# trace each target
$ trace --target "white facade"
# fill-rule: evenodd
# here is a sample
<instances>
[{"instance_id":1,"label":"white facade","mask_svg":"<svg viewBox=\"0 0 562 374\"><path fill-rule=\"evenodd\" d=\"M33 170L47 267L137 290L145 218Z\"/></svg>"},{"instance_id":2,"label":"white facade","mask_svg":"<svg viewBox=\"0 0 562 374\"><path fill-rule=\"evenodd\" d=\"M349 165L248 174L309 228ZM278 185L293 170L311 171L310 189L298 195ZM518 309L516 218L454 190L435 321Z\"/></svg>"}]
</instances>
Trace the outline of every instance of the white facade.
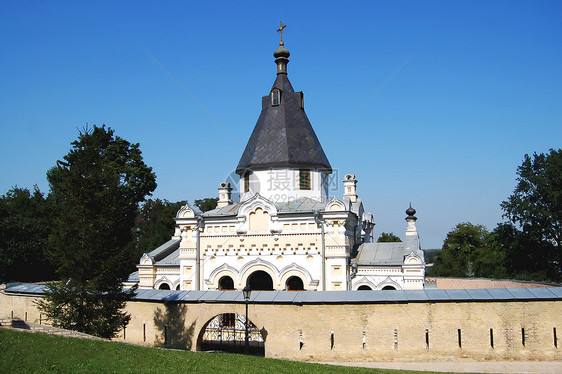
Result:
<instances>
[{"instance_id":1,"label":"white facade","mask_svg":"<svg viewBox=\"0 0 562 374\"><path fill-rule=\"evenodd\" d=\"M372 214L364 211L363 204L357 193L357 181L354 174L346 174L343 181L344 193L341 199L328 196L328 182L332 169L305 113L302 93L294 91L287 77L286 69L289 53L282 45L274 54L278 65L277 76L269 95L262 97L262 111L236 170L240 177L240 203L234 203L230 184L225 182L219 185L217 209L202 213L188 203L177 212L175 232L171 240L142 257L138 266L138 283L140 288L165 288L183 290L221 290L241 289L247 286L257 290L341 290L394 288L399 289L423 288L424 260L415 226L414 210L410 207L407 213L408 226L404 243L372 244L371 232L374 225Z\"/></svg>"},{"instance_id":2,"label":"white facade","mask_svg":"<svg viewBox=\"0 0 562 374\"><path fill-rule=\"evenodd\" d=\"M300 175L301 169L277 168L271 168L266 170L254 170L248 173L248 178L249 184L246 193L246 182L243 174L240 179L240 201L245 201L257 193L265 198L273 202L288 202L297 200L301 198L308 198L320 202L327 202L328 194L328 178L329 174L325 171L313 170L307 170L310 174L310 189L306 190L300 189Z\"/></svg>"},{"instance_id":3,"label":"white facade","mask_svg":"<svg viewBox=\"0 0 562 374\"><path fill-rule=\"evenodd\" d=\"M264 288L277 290L298 289L306 290L409 289L422 289L424 284L424 261L414 220L409 216L405 241L400 243L370 243L370 231L374 225L369 214L364 214L361 201L356 195L354 204L348 196L344 199L333 198L328 202L317 202L307 199L300 199L301 208L290 211L284 208L295 202L275 204L257 193L241 203L228 205L203 214L188 204L179 211L176 218L176 229L171 241L142 258L138 267L141 288L159 288L163 286L170 289L197 290L241 289L250 283L250 277L257 272L271 280L271 285ZM376 264L378 255L387 259ZM354 245L359 253L352 259ZM368 261L369 256L373 257L374 263Z\"/></svg>"}]
</instances>

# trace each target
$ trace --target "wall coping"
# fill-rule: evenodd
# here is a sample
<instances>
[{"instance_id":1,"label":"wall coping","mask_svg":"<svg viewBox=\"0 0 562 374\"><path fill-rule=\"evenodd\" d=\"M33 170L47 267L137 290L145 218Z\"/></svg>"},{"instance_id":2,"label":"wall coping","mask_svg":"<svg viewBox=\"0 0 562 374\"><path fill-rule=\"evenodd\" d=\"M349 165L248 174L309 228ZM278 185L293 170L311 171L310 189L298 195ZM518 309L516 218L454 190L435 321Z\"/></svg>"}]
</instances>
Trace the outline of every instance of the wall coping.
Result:
<instances>
[{"instance_id":1,"label":"wall coping","mask_svg":"<svg viewBox=\"0 0 562 374\"><path fill-rule=\"evenodd\" d=\"M406 290L342 291L303 291L299 292L283 291L253 291L249 302L253 304L294 304L298 305L307 304L375 304L425 302L496 302L521 301L557 301L562 300L562 287L547 287L543 288L505 288L483 289L440 289ZM242 291L178 291L170 290L138 289L133 300L138 301L186 303L245 303ZM8 283L2 292L8 294L32 296L41 296L45 293L46 285L42 284Z\"/></svg>"}]
</instances>

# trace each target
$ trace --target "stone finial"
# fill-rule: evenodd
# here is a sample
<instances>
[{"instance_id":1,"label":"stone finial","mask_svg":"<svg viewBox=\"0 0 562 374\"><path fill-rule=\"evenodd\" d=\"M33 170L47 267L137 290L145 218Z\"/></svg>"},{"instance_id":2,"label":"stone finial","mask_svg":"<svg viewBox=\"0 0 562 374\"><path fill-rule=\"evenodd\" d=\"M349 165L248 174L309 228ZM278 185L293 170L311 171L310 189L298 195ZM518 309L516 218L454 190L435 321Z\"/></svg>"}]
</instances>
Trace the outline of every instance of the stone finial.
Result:
<instances>
[{"instance_id":1,"label":"stone finial","mask_svg":"<svg viewBox=\"0 0 562 374\"><path fill-rule=\"evenodd\" d=\"M413 207L412 209L411 202L410 205L408 209L406 210L406 214L408 215L405 219L407 222L406 236L415 235L417 235L416 221L417 219L418 218L413 215L417 212L416 211Z\"/></svg>"},{"instance_id":2,"label":"stone finial","mask_svg":"<svg viewBox=\"0 0 562 374\"><path fill-rule=\"evenodd\" d=\"M358 195L357 197L356 187L357 181L354 174L346 174L343 181L344 187L344 192L343 197L345 198L349 198L351 202L356 202Z\"/></svg>"},{"instance_id":3,"label":"stone finial","mask_svg":"<svg viewBox=\"0 0 562 374\"><path fill-rule=\"evenodd\" d=\"M233 202L231 198L231 193L232 189L230 183L226 182L221 182L218 189L219 193L219 199L217 203L217 207L219 208L227 206L232 204Z\"/></svg>"},{"instance_id":4,"label":"stone finial","mask_svg":"<svg viewBox=\"0 0 562 374\"><path fill-rule=\"evenodd\" d=\"M410 202L409 208L404 212L409 216L405 218L406 220L410 219L417 220L417 217L413 216L416 214L416 210L413 208L412 207Z\"/></svg>"}]
</instances>

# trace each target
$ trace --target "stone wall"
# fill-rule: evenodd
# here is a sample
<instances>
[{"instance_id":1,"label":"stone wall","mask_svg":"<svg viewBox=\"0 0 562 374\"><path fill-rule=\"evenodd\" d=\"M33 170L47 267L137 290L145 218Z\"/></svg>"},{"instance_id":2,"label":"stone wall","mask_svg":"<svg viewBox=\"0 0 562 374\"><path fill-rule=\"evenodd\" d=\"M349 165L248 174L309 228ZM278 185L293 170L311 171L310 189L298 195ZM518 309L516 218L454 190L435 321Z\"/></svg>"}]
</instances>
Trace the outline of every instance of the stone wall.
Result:
<instances>
[{"instance_id":1,"label":"stone wall","mask_svg":"<svg viewBox=\"0 0 562 374\"><path fill-rule=\"evenodd\" d=\"M541 282L510 280L506 280L483 278L460 278L438 277L426 277L426 287L430 285L435 285L435 288L440 289L479 289L502 288L532 288L555 287L559 287L560 284Z\"/></svg>"},{"instance_id":2,"label":"stone wall","mask_svg":"<svg viewBox=\"0 0 562 374\"><path fill-rule=\"evenodd\" d=\"M249 319L264 332L266 357L308 361L330 361L377 360L425 361L449 359L503 360L507 359L528 360L562 360L558 342L554 337L555 328L558 336L562 333L562 300L540 300L536 301L460 302L416 302L353 304L249 304ZM197 350L199 338L207 323L215 316L222 313L245 314L245 305L241 303L171 303L140 301L131 301L126 307L132 318L130 324L114 339L132 343ZM41 318L34 303L36 297L0 292L0 318L15 317L38 323ZM493 347L489 331L493 332Z\"/></svg>"}]
</instances>

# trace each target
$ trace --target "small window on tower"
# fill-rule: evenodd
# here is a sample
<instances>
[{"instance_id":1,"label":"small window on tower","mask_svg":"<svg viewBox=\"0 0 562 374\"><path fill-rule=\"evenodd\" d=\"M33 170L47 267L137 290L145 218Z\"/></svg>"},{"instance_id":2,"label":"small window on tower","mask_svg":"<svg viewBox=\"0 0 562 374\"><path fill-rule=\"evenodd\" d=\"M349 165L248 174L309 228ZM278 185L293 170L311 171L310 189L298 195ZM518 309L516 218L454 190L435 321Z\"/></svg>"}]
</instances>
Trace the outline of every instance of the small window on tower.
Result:
<instances>
[{"instance_id":1,"label":"small window on tower","mask_svg":"<svg viewBox=\"0 0 562 374\"><path fill-rule=\"evenodd\" d=\"M299 173L299 181L300 189L303 190L309 190L311 189L310 184L310 170L300 170Z\"/></svg>"},{"instance_id":2,"label":"small window on tower","mask_svg":"<svg viewBox=\"0 0 562 374\"><path fill-rule=\"evenodd\" d=\"M271 98L272 106L278 106L280 103L280 92L278 89L274 89L271 94Z\"/></svg>"},{"instance_id":3,"label":"small window on tower","mask_svg":"<svg viewBox=\"0 0 562 374\"><path fill-rule=\"evenodd\" d=\"M245 172L244 177L244 192L249 192L249 172Z\"/></svg>"}]
</instances>

